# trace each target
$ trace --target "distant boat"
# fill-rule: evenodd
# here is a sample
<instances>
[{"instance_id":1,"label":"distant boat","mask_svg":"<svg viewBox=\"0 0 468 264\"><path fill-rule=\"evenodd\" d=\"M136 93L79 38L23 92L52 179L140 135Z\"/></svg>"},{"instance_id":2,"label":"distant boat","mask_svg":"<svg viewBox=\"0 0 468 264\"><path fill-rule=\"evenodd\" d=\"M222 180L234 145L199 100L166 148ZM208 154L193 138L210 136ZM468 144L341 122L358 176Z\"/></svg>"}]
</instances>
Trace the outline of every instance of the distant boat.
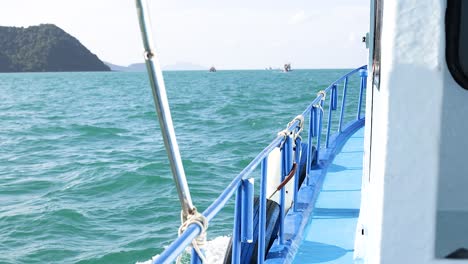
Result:
<instances>
[{"instance_id":1,"label":"distant boat","mask_svg":"<svg viewBox=\"0 0 468 264\"><path fill-rule=\"evenodd\" d=\"M209 72L216 72L217 71L215 67L213 65L209 70Z\"/></svg>"},{"instance_id":2,"label":"distant boat","mask_svg":"<svg viewBox=\"0 0 468 264\"><path fill-rule=\"evenodd\" d=\"M283 72L288 72L292 71L291 64L289 63L285 64L284 65Z\"/></svg>"}]
</instances>

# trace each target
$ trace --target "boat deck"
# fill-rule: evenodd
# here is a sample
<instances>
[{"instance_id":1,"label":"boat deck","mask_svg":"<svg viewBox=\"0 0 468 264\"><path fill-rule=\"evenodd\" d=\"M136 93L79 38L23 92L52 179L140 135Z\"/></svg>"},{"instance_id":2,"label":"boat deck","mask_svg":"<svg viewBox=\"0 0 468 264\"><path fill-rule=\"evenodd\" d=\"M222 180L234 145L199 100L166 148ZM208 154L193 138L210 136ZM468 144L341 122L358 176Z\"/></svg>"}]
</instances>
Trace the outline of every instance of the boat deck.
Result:
<instances>
[{"instance_id":1,"label":"boat deck","mask_svg":"<svg viewBox=\"0 0 468 264\"><path fill-rule=\"evenodd\" d=\"M354 240L360 205L361 191L364 128L361 128L346 142L341 151L330 164L320 192L313 211L313 215L310 219L294 259L293 263L323 263L346 264L353 263Z\"/></svg>"}]
</instances>

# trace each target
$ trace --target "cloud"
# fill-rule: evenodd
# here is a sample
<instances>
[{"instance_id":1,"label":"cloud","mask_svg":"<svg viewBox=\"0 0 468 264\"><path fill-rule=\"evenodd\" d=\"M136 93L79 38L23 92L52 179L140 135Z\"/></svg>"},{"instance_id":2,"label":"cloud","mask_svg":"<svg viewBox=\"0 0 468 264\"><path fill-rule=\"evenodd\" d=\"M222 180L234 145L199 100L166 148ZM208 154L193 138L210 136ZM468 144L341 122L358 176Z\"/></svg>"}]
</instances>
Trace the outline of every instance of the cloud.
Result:
<instances>
[{"instance_id":1,"label":"cloud","mask_svg":"<svg viewBox=\"0 0 468 264\"><path fill-rule=\"evenodd\" d=\"M308 19L308 17L303 10L302 10L290 17L289 24L293 25L300 24L304 22Z\"/></svg>"}]
</instances>

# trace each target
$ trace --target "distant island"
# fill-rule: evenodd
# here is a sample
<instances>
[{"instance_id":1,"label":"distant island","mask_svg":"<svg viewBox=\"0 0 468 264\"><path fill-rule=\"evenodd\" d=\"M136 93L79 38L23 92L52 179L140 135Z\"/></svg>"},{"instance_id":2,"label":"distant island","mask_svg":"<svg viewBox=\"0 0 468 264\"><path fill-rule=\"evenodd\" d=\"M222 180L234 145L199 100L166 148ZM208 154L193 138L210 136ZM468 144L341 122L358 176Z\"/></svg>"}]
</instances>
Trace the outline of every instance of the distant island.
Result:
<instances>
[{"instance_id":1,"label":"distant island","mask_svg":"<svg viewBox=\"0 0 468 264\"><path fill-rule=\"evenodd\" d=\"M201 70L205 71L208 70L208 67L206 67L188 62L176 62L175 64L163 66L163 70L174 71L184 70L188 71Z\"/></svg>"},{"instance_id":2,"label":"distant island","mask_svg":"<svg viewBox=\"0 0 468 264\"><path fill-rule=\"evenodd\" d=\"M75 38L60 28L52 24L42 24L38 26L22 27L4 27L0 26L0 72L45 72L68 71L110 71L110 67L103 63L96 55L92 53Z\"/></svg>"},{"instance_id":3,"label":"distant island","mask_svg":"<svg viewBox=\"0 0 468 264\"><path fill-rule=\"evenodd\" d=\"M127 72L142 72L146 71L146 67L145 63L134 63L127 66L123 66L114 64L107 62L103 62L108 66L109 66L112 71Z\"/></svg>"},{"instance_id":4,"label":"distant island","mask_svg":"<svg viewBox=\"0 0 468 264\"><path fill-rule=\"evenodd\" d=\"M177 63L170 65L163 66L162 69L166 71L189 71L206 70L209 68L188 62L177 62ZM110 67L112 71L131 72L142 72L146 71L146 67L145 63L134 63L127 66L123 66L114 64L107 62L104 63Z\"/></svg>"}]
</instances>

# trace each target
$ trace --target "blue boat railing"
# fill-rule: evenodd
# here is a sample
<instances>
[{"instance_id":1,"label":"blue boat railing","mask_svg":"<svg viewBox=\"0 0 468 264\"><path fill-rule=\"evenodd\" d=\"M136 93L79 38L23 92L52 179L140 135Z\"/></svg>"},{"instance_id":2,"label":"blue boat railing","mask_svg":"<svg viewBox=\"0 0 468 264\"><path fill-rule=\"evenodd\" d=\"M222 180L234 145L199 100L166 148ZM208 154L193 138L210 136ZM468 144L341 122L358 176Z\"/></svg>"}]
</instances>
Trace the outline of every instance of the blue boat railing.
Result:
<instances>
[{"instance_id":1,"label":"blue boat railing","mask_svg":"<svg viewBox=\"0 0 468 264\"><path fill-rule=\"evenodd\" d=\"M236 194L234 213L234 221L232 237L232 263L236 264L241 262L241 243L251 243L254 236L253 232L254 228L253 217L254 199L253 178L248 178L260 164L261 170L259 200L259 224L258 233L258 255L257 263L264 263L265 255L265 239L267 174L268 156L275 148L282 146L281 169L282 181L291 172L294 163L299 164L299 155L294 155L294 152L301 153L301 138L294 136L303 129L304 117L308 117L308 132L306 148L307 159L305 184L309 184L313 151L315 145L315 154L318 158L320 151L328 148L333 124L333 112L338 110L338 86L343 83L340 113L337 122L337 134L341 133L344 126L344 122L347 99L348 85L350 77L358 73L360 78L359 93L356 118L352 121L362 119L363 96L366 88L367 78L367 66L362 66L347 73L332 83L325 89L319 92L317 96L301 114L288 124L288 127L284 130L237 175L218 197L202 214L209 222L222 210L232 196ZM196 224L192 224L156 258L152 263L171 263L175 261L201 232L201 227ZM280 244L284 243L285 192L285 188L280 189L280 226L278 236L278 240ZM299 169L296 169L295 175L292 211L297 211L296 204L299 180ZM325 144L321 143L325 108L328 110L327 126L325 138ZM191 263L201 263L201 259L195 250L192 250ZM327 95L329 104L325 106Z\"/></svg>"}]
</instances>

